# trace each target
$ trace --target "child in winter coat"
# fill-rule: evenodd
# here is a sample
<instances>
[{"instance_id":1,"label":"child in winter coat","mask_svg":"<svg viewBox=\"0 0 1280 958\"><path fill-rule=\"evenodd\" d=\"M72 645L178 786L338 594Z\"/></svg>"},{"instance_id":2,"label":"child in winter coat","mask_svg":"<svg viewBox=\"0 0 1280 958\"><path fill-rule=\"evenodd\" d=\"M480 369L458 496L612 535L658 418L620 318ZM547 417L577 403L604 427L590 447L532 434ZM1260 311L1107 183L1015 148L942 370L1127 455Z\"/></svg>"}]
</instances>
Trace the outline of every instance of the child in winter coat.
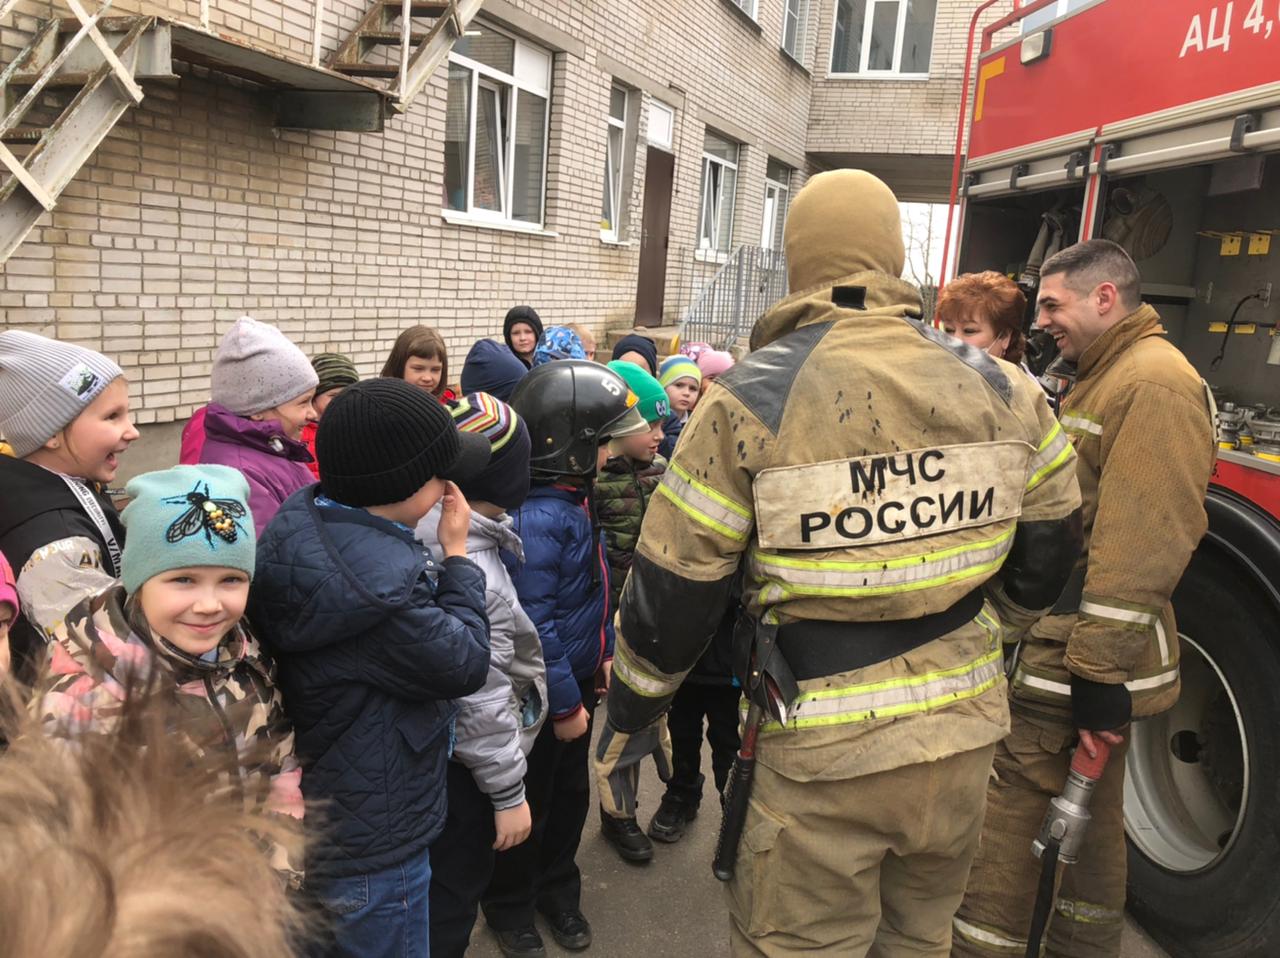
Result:
<instances>
[{"instance_id":1,"label":"child in winter coat","mask_svg":"<svg viewBox=\"0 0 1280 958\"><path fill-rule=\"evenodd\" d=\"M299 767L294 757L293 733L274 683L274 673L242 618L255 566L255 538L245 478L226 466L179 466L134 477L125 487L131 502L121 515L129 537L123 552L121 582L79 603L56 628L48 665L30 705L51 732L72 736L110 730L128 693L138 690L174 698L193 751L211 755L230 752L239 770L246 806L302 819ZM301 848L272 847L272 864L300 887Z\"/></svg>"},{"instance_id":2,"label":"child in winter coat","mask_svg":"<svg viewBox=\"0 0 1280 958\"><path fill-rule=\"evenodd\" d=\"M65 614L84 597L98 594L119 575L124 530L105 488L116 476L119 455L139 436L130 419L128 388L120 367L103 355L81 347L18 330L0 331L0 428L14 455L0 457L0 548L11 561L24 607L10 630L12 668L17 678L30 683L43 660L45 644Z\"/></svg>"},{"instance_id":3,"label":"child in winter coat","mask_svg":"<svg viewBox=\"0 0 1280 958\"><path fill-rule=\"evenodd\" d=\"M266 646L277 658L285 703L294 722L305 797L326 807L324 837L311 848L307 865L309 890L335 923L331 956L427 956L429 847L441 831L446 813L446 769L456 708L452 700L476 692L486 680L490 655L483 571L465 556L470 509L453 482L482 470L491 453L483 437L459 433L445 408L427 393L397 379L376 378L347 387L328 407L316 434L321 483L288 499L260 539L251 616ZM412 528L440 501L441 562L414 538Z\"/></svg>"},{"instance_id":4,"label":"child in winter coat","mask_svg":"<svg viewBox=\"0 0 1280 958\"><path fill-rule=\"evenodd\" d=\"M311 363L319 379L312 405L318 419L305 423L301 438L313 460L307 464L315 480L319 478L318 467L315 461L315 437L318 426L318 421L331 401L345 388L359 381L359 375L352 360L343 354L333 353L323 353L312 358Z\"/></svg>"},{"instance_id":5,"label":"child in winter coat","mask_svg":"<svg viewBox=\"0 0 1280 958\"><path fill-rule=\"evenodd\" d=\"M672 410L664 425L664 438L659 451L664 458L670 458L674 452L677 441L698 399L702 378L702 372L697 364L683 355L678 354L665 359L659 368L658 378L667 393Z\"/></svg>"},{"instance_id":6,"label":"child in winter coat","mask_svg":"<svg viewBox=\"0 0 1280 958\"><path fill-rule=\"evenodd\" d=\"M589 808L589 762L590 722L599 689L607 685L614 630L608 612L609 576L600 534L590 504L592 479L608 454L608 441L648 430L624 382L613 370L582 360L562 360L533 368L516 389L510 404L527 424L534 452L531 458L532 488L524 504L514 513L514 528L524 544L525 561L512 575L520 602L539 632L546 664L551 721L544 726L528 757L525 786L533 817L531 839L498 855L493 877L481 905L505 955L543 955L543 942L534 925L535 909L545 916L557 943L576 951L591 944L591 928L580 909L581 875L574 860Z\"/></svg>"},{"instance_id":7,"label":"child in winter coat","mask_svg":"<svg viewBox=\"0 0 1280 958\"><path fill-rule=\"evenodd\" d=\"M508 348L527 368L531 367L535 350L543 335L543 324L538 314L530 305L519 305L511 308L504 318L503 330L504 340Z\"/></svg>"},{"instance_id":8,"label":"child in winter coat","mask_svg":"<svg viewBox=\"0 0 1280 958\"><path fill-rule=\"evenodd\" d=\"M258 536L287 497L314 480L307 466L312 457L300 439L305 425L317 418L312 402L319 378L305 354L275 327L242 315L224 336L214 357L211 381L211 402L204 410L203 426L205 437L198 457L199 463L223 465L238 469L249 483L251 512Z\"/></svg>"},{"instance_id":9,"label":"child in winter coat","mask_svg":"<svg viewBox=\"0 0 1280 958\"><path fill-rule=\"evenodd\" d=\"M669 411L667 394L657 380L636 364L614 360L607 366L619 374L638 398L637 407L649 428L644 432L614 441L609 448L614 455L604 464L595 485L595 502L600 524L603 528L610 571L610 621L615 617L625 580L631 566L644 515L651 497L666 469L666 461L657 454L663 435L663 423ZM601 833L626 862L643 862L652 859L652 846L634 817L616 819L601 809Z\"/></svg>"},{"instance_id":10,"label":"child in winter coat","mask_svg":"<svg viewBox=\"0 0 1280 958\"><path fill-rule=\"evenodd\" d=\"M14 575L11 567L4 555L0 552L0 682L8 674L10 665L9 632L21 609Z\"/></svg>"},{"instance_id":11,"label":"child in winter coat","mask_svg":"<svg viewBox=\"0 0 1280 958\"><path fill-rule=\"evenodd\" d=\"M527 840L532 825L524 784L526 758L546 717L546 677L538 631L522 608L504 561L518 564L525 556L508 511L518 509L528 495L530 442L526 426L508 405L484 393L463 396L450 410L459 430L483 436L490 443L492 458L483 472L458 484L472 508L466 548L468 557L485 572L491 656L485 687L460 700L453 759L448 766L448 815L442 835L431 846L430 931L433 958L460 958L468 946L480 899L492 876L494 855ZM434 551L439 551L440 506L435 507L417 526L416 537Z\"/></svg>"},{"instance_id":12,"label":"child in winter coat","mask_svg":"<svg viewBox=\"0 0 1280 958\"><path fill-rule=\"evenodd\" d=\"M442 403L454 400L457 396L448 386L448 361L446 344L438 332L424 325L416 325L402 332L395 342L380 375L384 377L401 379L433 396Z\"/></svg>"}]
</instances>

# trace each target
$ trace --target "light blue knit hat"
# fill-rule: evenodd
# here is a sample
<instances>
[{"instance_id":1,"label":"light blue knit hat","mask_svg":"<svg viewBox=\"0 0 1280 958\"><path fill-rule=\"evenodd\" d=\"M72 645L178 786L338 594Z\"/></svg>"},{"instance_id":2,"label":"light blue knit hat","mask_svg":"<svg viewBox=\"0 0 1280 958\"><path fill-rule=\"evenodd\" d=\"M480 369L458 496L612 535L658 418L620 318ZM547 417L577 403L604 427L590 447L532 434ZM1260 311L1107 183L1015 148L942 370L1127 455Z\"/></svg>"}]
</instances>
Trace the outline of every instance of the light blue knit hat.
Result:
<instances>
[{"instance_id":1,"label":"light blue knit hat","mask_svg":"<svg viewBox=\"0 0 1280 958\"><path fill-rule=\"evenodd\" d=\"M170 469L142 474L127 482L126 493L132 500L121 516L127 532L122 558L122 584L130 595L149 579L168 570L190 567L226 567L244 571L251 579L254 573L256 540L253 518L249 510L249 486L239 470L220 465L179 465Z\"/></svg>"}]
</instances>

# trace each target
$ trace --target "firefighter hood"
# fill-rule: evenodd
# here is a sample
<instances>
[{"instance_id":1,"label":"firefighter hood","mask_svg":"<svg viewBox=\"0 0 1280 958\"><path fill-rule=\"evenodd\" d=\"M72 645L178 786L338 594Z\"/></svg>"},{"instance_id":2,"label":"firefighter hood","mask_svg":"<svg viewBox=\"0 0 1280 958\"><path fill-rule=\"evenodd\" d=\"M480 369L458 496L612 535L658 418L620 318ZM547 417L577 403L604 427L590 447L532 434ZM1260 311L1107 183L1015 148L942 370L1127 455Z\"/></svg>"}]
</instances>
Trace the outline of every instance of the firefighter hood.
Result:
<instances>
[{"instance_id":1,"label":"firefighter hood","mask_svg":"<svg viewBox=\"0 0 1280 958\"><path fill-rule=\"evenodd\" d=\"M751 336L751 349L759 349L797 327L821 320L835 319L832 308L882 312L886 315L921 315L920 298L915 288L898 278L904 268L905 256L899 207L893 192L876 176L861 170L838 170L818 174L796 195L788 215L785 234L789 289L793 292L756 323Z\"/></svg>"}]
</instances>

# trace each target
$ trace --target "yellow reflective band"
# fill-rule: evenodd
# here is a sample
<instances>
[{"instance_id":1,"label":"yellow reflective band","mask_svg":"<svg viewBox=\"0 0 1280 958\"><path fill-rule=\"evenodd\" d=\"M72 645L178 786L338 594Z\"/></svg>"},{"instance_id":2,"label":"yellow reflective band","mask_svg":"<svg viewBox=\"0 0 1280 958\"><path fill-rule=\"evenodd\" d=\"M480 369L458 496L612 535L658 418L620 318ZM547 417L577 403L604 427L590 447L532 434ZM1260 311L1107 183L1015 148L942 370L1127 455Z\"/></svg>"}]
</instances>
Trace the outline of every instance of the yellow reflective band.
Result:
<instances>
[{"instance_id":1,"label":"yellow reflective band","mask_svg":"<svg viewBox=\"0 0 1280 958\"><path fill-rule=\"evenodd\" d=\"M984 951L994 951L998 954L1013 954L1021 956L1025 953L1028 939L1011 937L986 927L981 927L965 921L957 916L953 916L953 929L963 938L977 945Z\"/></svg>"},{"instance_id":2,"label":"yellow reflective band","mask_svg":"<svg viewBox=\"0 0 1280 958\"><path fill-rule=\"evenodd\" d=\"M1055 904L1055 910L1065 918L1078 923L1093 924L1117 924L1122 920L1123 916L1119 910L1088 902L1058 898Z\"/></svg>"},{"instance_id":3,"label":"yellow reflective band","mask_svg":"<svg viewBox=\"0 0 1280 958\"><path fill-rule=\"evenodd\" d=\"M785 726L786 730L831 726L927 712L976 697L998 686L1003 679L1001 650L996 649L965 665L915 676L837 689L826 689L802 693L793 704L792 715ZM763 733L783 731L785 727L775 722L768 722L762 728Z\"/></svg>"},{"instance_id":4,"label":"yellow reflective band","mask_svg":"<svg viewBox=\"0 0 1280 958\"><path fill-rule=\"evenodd\" d=\"M1096 416L1077 410L1065 410L1060 418L1061 425L1070 433L1082 433L1100 436L1103 431L1102 423Z\"/></svg>"},{"instance_id":5,"label":"yellow reflective band","mask_svg":"<svg viewBox=\"0 0 1280 958\"><path fill-rule=\"evenodd\" d=\"M639 667L632 657L625 643L619 642L615 649L612 671L612 675L637 694L647 698L659 698L674 694L680 683L680 678L665 679L645 671Z\"/></svg>"},{"instance_id":6,"label":"yellow reflective band","mask_svg":"<svg viewBox=\"0 0 1280 958\"><path fill-rule=\"evenodd\" d=\"M1073 450L1067 437L1059 424L1055 422L1050 432L1045 438L1029 464L1031 475L1026 484L1026 491L1031 491L1050 475L1070 460Z\"/></svg>"},{"instance_id":7,"label":"yellow reflective band","mask_svg":"<svg viewBox=\"0 0 1280 958\"><path fill-rule=\"evenodd\" d=\"M751 531L754 520L752 512L698 480L677 464L671 462L657 490L686 514L701 524L734 541L746 541Z\"/></svg>"},{"instance_id":8,"label":"yellow reflective band","mask_svg":"<svg viewBox=\"0 0 1280 958\"><path fill-rule=\"evenodd\" d=\"M992 538L935 552L890 559L857 562L810 560L778 555L757 549L752 555L761 585L761 603L769 604L796 596L864 596L914 591L963 580L999 568L1011 546L1016 527L1011 526L1006 531Z\"/></svg>"}]
</instances>

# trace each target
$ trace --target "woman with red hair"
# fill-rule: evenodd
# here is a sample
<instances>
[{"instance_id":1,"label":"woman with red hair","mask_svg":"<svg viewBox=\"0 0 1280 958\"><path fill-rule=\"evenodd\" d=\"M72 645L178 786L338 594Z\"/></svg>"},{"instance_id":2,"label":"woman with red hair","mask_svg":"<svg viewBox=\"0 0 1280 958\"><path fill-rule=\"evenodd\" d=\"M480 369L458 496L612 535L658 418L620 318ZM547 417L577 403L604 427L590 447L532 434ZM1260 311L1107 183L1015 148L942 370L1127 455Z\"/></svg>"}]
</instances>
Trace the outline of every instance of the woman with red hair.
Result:
<instances>
[{"instance_id":1,"label":"woman with red hair","mask_svg":"<svg viewBox=\"0 0 1280 958\"><path fill-rule=\"evenodd\" d=\"M1010 278L995 271L959 275L940 291L935 314L937 322L946 333L995 356L1016 364L1022 364L1026 343L1023 327L1027 305L1025 295Z\"/></svg>"}]
</instances>

